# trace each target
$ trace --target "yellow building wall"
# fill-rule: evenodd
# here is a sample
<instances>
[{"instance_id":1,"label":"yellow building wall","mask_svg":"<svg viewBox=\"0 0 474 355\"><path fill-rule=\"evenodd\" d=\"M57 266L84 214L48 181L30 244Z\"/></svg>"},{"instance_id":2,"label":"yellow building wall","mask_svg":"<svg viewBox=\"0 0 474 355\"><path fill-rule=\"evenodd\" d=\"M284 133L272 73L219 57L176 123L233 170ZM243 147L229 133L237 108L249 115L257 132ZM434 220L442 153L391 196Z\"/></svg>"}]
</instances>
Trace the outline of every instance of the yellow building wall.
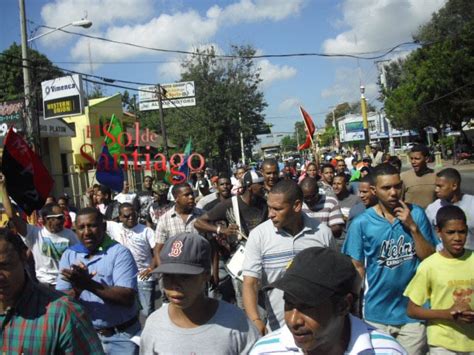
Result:
<instances>
[{"instance_id":1,"label":"yellow building wall","mask_svg":"<svg viewBox=\"0 0 474 355\"><path fill-rule=\"evenodd\" d=\"M89 100L89 106L85 106L85 113L82 115L67 117L63 119L68 123L74 123L77 136L69 138L61 138L61 149L72 151L72 164L84 167L91 163L81 155L81 149L96 160L101 151L105 136L102 129L105 124L110 121L113 114L122 122L123 118L123 111L122 107L121 94L119 93L114 96Z\"/></svg>"}]
</instances>

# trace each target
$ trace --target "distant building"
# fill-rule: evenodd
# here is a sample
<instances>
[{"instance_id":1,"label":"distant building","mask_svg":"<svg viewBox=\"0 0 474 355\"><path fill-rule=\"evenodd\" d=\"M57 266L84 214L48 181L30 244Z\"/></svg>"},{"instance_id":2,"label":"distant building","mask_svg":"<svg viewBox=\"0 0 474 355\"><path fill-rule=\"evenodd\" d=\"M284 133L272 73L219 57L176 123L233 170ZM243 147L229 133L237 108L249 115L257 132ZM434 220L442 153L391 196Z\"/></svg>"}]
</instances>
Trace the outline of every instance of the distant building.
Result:
<instances>
[{"instance_id":1,"label":"distant building","mask_svg":"<svg viewBox=\"0 0 474 355\"><path fill-rule=\"evenodd\" d=\"M337 124L340 142L344 145L358 145L364 141L364 129L362 116L357 114L348 114L337 119ZM380 142L382 146L388 147L389 135L389 125L384 113L378 112L368 112L368 125L370 140L372 142ZM391 133L396 147L400 147L405 142L410 141L410 137L418 136L418 133L414 131L404 130L399 130L392 128Z\"/></svg>"},{"instance_id":2,"label":"distant building","mask_svg":"<svg viewBox=\"0 0 474 355\"><path fill-rule=\"evenodd\" d=\"M281 142L284 137L293 135L293 132L276 132L273 133L257 135L258 143L254 146L253 151L253 155L260 155L265 158L272 157L280 155L281 151Z\"/></svg>"}]
</instances>

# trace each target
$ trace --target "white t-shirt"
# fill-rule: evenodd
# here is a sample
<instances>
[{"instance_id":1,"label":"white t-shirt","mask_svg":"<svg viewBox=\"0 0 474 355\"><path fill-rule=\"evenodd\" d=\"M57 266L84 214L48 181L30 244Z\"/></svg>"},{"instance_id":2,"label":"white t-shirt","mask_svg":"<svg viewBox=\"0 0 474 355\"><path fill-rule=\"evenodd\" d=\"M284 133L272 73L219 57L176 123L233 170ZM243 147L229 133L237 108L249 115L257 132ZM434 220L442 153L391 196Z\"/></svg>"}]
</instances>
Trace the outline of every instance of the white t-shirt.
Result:
<instances>
[{"instance_id":1,"label":"white t-shirt","mask_svg":"<svg viewBox=\"0 0 474 355\"><path fill-rule=\"evenodd\" d=\"M111 221L107 221L107 233L110 237L118 242L125 247L129 249L137 265L139 272L151 266L153 257L152 256L152 250L156 243L155 235L153 230L145 225L139 224L130 229L123 226L123 224Z\"/></svg>"},{"instance_id":2,"label":"white t-shirt","mask_svg":"<svg viewBox=\"0 0 474 355\"><path fill-rule=\"evenodd\" d=\"M133 203L134 199L135 199L136 195L135 193L123 193L121 192L114 197L114 201L115 200L121 203Z\"/></svg>"},{"instance_id":3,"label":"white t-shirt","mask_svg":"<svg viewBox=\"0 0 474 355\"><path fill-rule=\"evenodd\" d=\"M27 227L27 234L23 239L25 243L32 251L35 263L35 270L37 279L41 282L55 285L59 272L59 262L64 251L69 247L79 242L79 241L76 235L72 230L64 228L63 230L58 233L53 234L46 229L46 227L40 227L28 224Z\"/></svg>"},{"instance_id":4,"label":"white t-shirt","mask_svg":"<svg viewBox=\"0 0 474 355\"><path fill-rule=\"evenodd\" d=\"M466 249L474 250L474 195L462 194L462 199L454 204L462 209L466 215L468 231L468 235L465 246ZM451 205L451 203L445 200L438 199L429 205L428 205L425 211L428 218L433 228L436 226L436 215L439 209L444 206Z\"/></svg>"}]
</instances>

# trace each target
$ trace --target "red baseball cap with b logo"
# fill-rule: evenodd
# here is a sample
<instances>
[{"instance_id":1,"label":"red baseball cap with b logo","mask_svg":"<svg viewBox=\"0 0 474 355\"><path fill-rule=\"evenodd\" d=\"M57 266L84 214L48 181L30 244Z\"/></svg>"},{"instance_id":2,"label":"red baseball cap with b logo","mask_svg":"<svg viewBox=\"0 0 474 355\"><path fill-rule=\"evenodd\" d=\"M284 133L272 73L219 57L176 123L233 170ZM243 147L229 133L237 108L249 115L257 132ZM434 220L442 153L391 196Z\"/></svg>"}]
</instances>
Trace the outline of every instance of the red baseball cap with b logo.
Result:
<instances>
[{"instance_id":1,"label":"red baseball cap with b logo","mask_svg":"<svg viewBox=\"0 0 474 355\"><path fill-rule=\"evenodd\" d=\"M195 275L200 274L211 269L211 248L209 242L199 234L195 233L182 233L168 239L165 243L163 248L160 253L161 265L152 272L158 273L173 274L186 274Z\"/></svg>"}]
</instances>

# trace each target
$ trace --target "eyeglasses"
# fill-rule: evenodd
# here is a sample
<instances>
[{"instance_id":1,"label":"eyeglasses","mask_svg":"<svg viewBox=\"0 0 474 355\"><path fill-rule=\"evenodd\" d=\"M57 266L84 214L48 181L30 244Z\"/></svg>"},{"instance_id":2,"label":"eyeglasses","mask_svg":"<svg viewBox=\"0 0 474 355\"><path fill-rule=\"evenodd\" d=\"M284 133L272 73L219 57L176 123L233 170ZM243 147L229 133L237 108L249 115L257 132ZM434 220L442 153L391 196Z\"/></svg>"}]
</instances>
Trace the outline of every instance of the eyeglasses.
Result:
<instances>
[{"instance_id":1,"label":"eyeglasses","mask_svg":"<svg viewBox=\"0 0 474 355\"><path fill-rule=\"evenodd\" d=\"M127 219L134 218L136 214L135 213L131 213L133 214L125 215L126 214L121 215L121 217Z\"/></svg>"}]
</instances>

